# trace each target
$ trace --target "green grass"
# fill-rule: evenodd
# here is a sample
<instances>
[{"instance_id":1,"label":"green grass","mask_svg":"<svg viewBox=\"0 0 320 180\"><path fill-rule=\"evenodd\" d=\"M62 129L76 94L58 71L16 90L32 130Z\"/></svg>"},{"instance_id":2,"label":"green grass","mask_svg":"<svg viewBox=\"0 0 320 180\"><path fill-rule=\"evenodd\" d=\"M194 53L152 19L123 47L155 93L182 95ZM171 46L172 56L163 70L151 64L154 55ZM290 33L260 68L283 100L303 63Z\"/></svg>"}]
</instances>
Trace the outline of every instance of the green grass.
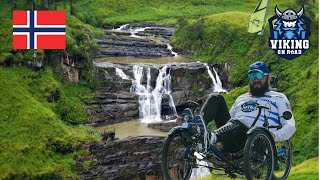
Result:
<instances>
[{"instance_id":1,"label":"green grass","mask_svg":"<svg viewBox=\"0 0 320 180\"><path fill-rule=\"evenodd\" d=\"M309 159L296 166L292 167L292 168L289 175L287 179L290 180L303 180L301 179L308 180L316 180L319 178L318 167L318 158L311 158L313 159ZM226 178L213 174L203 178L196 178L196 180L224 180L229 179L231 178Z\"/></svg>"},{"instance_id":2,"label":"green grass","mask_svg":"<svg viewBox=\"0 0 320 180\"><path fill-rule=\"evenodd\" d=\"M318 160L319 162L318 158L311 158L313 159L309 159L296 166L292 168L288 178L288 180L299 180L303 179L310 180L315 180L319 179L319 175L318 168L319 170Z\"/></svg>"},{"instance_id":3,"label":"green grass","mask_svg":"<svg viewBox=\"0 0 320 180\"><path fill-rule=\"evenodd\" d=\"M60 116L61 120L62 120L71 124L81 124L86 122L89 116L88 112L85 109L83 103L84 101L89 99L90 97L90 89L86 87L75 84L74 83L66 82L62 88L60 94L60 98L57 103L56 107L56 111Z\"/></svg>"},{"instance_id":4,"label":"green grass","mask_svg":"<svg viewBox=\"0 0 320 180\"><path fill-rule=\"evenodd\" d=\"M69 3L66 1L57 3L57 9L65 9L67 13L67 50L69 54L82 64L81 79L90 80L90 64L93 51L97 48L91 36L103 36L103 30L91 26L118 25L127 23L151 21L162 24L179 25L172 42L176 47L189 52L200 61L215 63L228 63L231 67L229 80L237 87L225 96L229 108L238 96L248 90L246 72L249 64L259 59L268 63L273 63L272 73L279 76L279 90L287 95L291 103L296 121L297 130L293 138L294 150L294 161L295 165L318 155L318 27L318 0L311 9L317 15L312 24L311 47L303 56L291 61L281 59L268 48L267 39L269 35L267 26L264 36L259 36L247 33L246 28L250 14L258 2L257 0L238 1L234 0L164 0L160 1L152 0L80 0L74 2L75 16L69 15ZM5 178L21 179L30 178L58 178L75 177L75 157L83 152L74 151L79 145L99 139L89 134L87 127L72 124L84 123L87 115L83 108L83 96L89 92L89 88L69 83L64 84L55 79L50 69L40 72L33 72L24 68L0 68L0 137L0 179ZM11 49L11 7L7 1L1 4L0 9L1 20L0 29L0 63L7 62L22 63L32 58L32 51L22 51L14 55L10 53ZM315 167L315 159L311 159L293 169L289 178L303 179L318 176L314 168L309 168L309 164ZM268 17L275 15L273 7L277 4L282 11L290 6L297 10L299 7L294 0L271 1ZM48 103L46 98L55 90L60 90L60 101ZM31 5L22 0L18 0L17 9L30 9ZM40 8L40 0L36 0L37 7ZM39 51L39 55L44 56L43 52Z\"/></svg>"},{"instance_id":5,"label":"green grass","mask_svg":"<svg viewBox=\"0 0 320 180\"><path fill-rule=\"evenodd\" d=\"M278 57L268 46L269 31L267 26L263 36L247 33L246 29L247 21L250 17L249 13L237 11L231 11L212 15L196 20L191 21L180 19L177 24L178 28L171 42L178 48L205 62L218 63L226 63L231 67L229 80L233 85L237 87L225 96L229 109L238 96L248 91L248 79L246 73L250 64L258 60L265 62L271 66L271 73L279 77L278 87L278 91L283 92L287 96L291 103L296 123L297 130L293 138L293 143L295 147L294 154L294 164L300 163L306 159L314 157L318 155L318 96L318 88L319 84L318 79L318 30L317 26L318 22L318 14L312 22L310 40L311 48L305 52L302 56L290 61Z\"/></svg>"},{"instance_id":6,"label":"green grass","mask_svg":"<svg viewBox=\"0 0 320 180\"><path fill-rule=\"evenodd\" d=\"M165 19L169 19L181 17L196 18L200 17L204 15L211 14L215 12L222 12L239 7L244 7L246 4L233 0L230 1L218 0L209 1L205 0L200 1L190 0L181 1L173 0L175 1L164 0L160 1L150 0L110 0L106 1L100 0L94 1L78 1L75 5L76 10L77 8L76 16L85 22L98 26L105 25L110 25L121 24L131 22L156 21ZM97 3L100 6L96 6Z\"/></svg>"},{"instance_id":7,"label":"green grass","mask_svg":"<svg viewBox=\"0 0 320 180\"><path fill-rule=\"evenodd\" d=\"M95 26L110 25L118 25L126 23L152 21L158 21L170 24L174 24L173 19L181 18L194 19L208 15L230 11L252 12L259 1L249 0L244 2L233 0L185 0L181 1L175 0L164 0L160 1L152 0L110 0L106 1L102 0L94 0L88 1L80 0L75 3L76 16L84 22ZM294 5L293 1L287 1L281 0L276 2L271 1L271 8L276 6L274 5L277 4L281 7L295 6ZM270 13L275 11L270 8ZM95 5L99 3L99 6Z\"/></svg>"},{"instance_id":8,"label":"green grass","mask_svg":"<svg viewBox=\"0 0 320 180\"><path fill-rule=\"evenodd\" d=\"M24 68L0 68L0 104L0 139L0 179L5 178L21 179L28 178L58 178L75 177L74 169L75 167L75 158L81 152L77 150L82 144L98 140L98 136L91 135L89 129L83 125L77 126L70 126L60 120L58 115L54 112L54 103L48 103L45 98L52 90L59 89L62 85L52 77L52 72L48 69L43 72L33 72Z\"/></svg>"}]
</instances>

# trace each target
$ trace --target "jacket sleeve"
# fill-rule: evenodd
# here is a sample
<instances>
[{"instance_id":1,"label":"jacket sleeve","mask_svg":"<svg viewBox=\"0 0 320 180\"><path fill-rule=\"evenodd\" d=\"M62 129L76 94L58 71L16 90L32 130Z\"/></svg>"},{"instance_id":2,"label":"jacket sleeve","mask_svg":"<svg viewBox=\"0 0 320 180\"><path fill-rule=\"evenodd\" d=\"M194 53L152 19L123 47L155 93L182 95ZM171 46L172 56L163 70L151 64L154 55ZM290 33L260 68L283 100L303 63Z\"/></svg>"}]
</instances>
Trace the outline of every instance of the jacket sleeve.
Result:
<instances>
[{"instance_id":1,"label":"jacket sleeve","mask_svg":"<svg viewBox=\"0 0 320 180\"><path fill-rule=\"evenodd\" d=\"M289 139L294 134L296 129L295 126L295 121L293 115L291 116L293 117L289 120L286 120L282 117L280 119L281 125L282 123L282 128L276 131L274 131L275 137L274 141L284 141ZM278 105L278 110L279 116L282 116L285 111L289 111L292 113L292 112L289 101L288 100L286 96L282 94L281 98L279 98Z\"/></svg>"}]
</instances>

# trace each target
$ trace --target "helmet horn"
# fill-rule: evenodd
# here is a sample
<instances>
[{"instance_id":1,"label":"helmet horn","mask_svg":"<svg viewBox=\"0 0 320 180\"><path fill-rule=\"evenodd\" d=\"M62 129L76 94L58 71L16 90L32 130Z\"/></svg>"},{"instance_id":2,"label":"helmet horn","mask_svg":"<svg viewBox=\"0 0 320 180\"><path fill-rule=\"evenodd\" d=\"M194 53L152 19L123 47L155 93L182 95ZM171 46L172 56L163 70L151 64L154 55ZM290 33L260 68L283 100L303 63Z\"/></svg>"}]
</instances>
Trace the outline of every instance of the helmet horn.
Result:
<instances>
[{"instance_id":1,"label":"helmet horn","mask_svg":"<svg viewBox=\"0 0 320 180\"><path fill-rule=\"evenodd\" d=\"M278 6L277 4L275 10L278 17L281 18L282 14L280 11L279 12Z\"/></svg>"},{"instance_id":2,"label":"helmet horn","mask_svg":"<svg viewBox=\"0 0 320 180\"><path fill-rule=\"evenodd\" d=\"M281 18L282 14L279 10L276 4L275 11L276 13L279 18Z\"/></svg>"},{"instance_id":3,"label":"helmet horn","mask_svg":"<svg viewBox=\"0 0 320 180\"><path fill-rule=\"evenodd\" d=\"M300 10L297 14L297 15L299 18L303 15L304 11L304 7L302 6Z\"/></svg>"}]
</instances>

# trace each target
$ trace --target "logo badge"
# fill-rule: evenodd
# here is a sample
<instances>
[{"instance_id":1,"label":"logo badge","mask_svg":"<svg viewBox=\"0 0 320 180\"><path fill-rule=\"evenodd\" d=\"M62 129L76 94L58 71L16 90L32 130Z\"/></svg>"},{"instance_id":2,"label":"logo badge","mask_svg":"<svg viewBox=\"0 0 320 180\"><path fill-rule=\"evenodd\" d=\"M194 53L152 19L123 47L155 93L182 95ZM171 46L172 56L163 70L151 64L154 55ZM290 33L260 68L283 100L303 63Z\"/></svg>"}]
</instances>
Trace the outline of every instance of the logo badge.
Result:
<instances>
[{"instance_id":1,"label":"logo badge","mask_svg":"<svg viewBox=\"0 0 320 180\"><path fill-rule=\"evenodd\" d=\"M241 105L241 111L244 112L252 112L256 110L257 108L258 103L252 100L250 100L246 102Z\"/></svg>"},{"instance_id":2,"label":"logo badge","mask_svg":"<svg viewBox=\"0 0 320 180\"><path fill-rule=\"evenodd\" d=\"M310 25L311 21L308 17L304 16L304 9L303 5L298 13L292 9L287 9L283 12L280 11L276 5L275 10L276 15L272 17L268 20L270 28L269 47L277 53L281 57L286 59L291 60L298 57L303 54L305 50L309 49L310 43L308 38L310 33Z\"/></svg>"}]
</instances>

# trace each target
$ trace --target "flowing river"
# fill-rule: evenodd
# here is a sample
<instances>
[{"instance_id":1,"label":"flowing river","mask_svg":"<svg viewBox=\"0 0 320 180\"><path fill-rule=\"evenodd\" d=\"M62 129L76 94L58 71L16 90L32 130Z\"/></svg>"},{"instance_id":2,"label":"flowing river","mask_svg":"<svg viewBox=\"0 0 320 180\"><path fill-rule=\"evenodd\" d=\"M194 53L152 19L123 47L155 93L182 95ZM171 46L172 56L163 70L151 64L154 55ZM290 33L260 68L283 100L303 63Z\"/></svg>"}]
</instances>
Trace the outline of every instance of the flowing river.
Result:
<instances>
[{"instance_id":1,"label":"flowing river","mask_svg":"<svg viewBox=\"0 0 320 180\"><path fill-rule=\"evenodd\" d=\"M99 41L101 45L106 50L101 52L101 56L94 60L94 64L99 67L104 67L113 64L131 64L133 75L126 74L122 68L115 67L116 74L123 80L130 80L132 84L130 89L130 93L134 93L138 95L139 111L139 119L103 126L95 127L96 130L102 133L111 127L115 130L116 138L122 139L131 136L150 135L167 136L167 133L147 127L149 123L159 122L163 122L161 114L162 110L162 100L165 95L168 99L168 104L171 114L169 115L171 119L177 117L177 111L172 96L170 66L173 64L191 63L191 60L174 52L169 42L170 37L173 33L173 29L162 27L132 27L127 24L108 32L112 35L126 35L127 39L120 37L110 36ZM206 64L202 63L207 69L207 75L212 81L212 92L227 92L222 87L222 83L215 69L210 67ZM211 173L205 168L198 168L193 170L192 178L205 176ZM162 68L158 68L158 73L157 77L152 77L151 72L151 68L143 66L144 63L153 66L158 64L162 64ZM155 79L155 83L152 83L152 79ZM111 57L119 55L121 57ZM136 47L132 48L133 43Z\"/></svg>"}]
</instances>

